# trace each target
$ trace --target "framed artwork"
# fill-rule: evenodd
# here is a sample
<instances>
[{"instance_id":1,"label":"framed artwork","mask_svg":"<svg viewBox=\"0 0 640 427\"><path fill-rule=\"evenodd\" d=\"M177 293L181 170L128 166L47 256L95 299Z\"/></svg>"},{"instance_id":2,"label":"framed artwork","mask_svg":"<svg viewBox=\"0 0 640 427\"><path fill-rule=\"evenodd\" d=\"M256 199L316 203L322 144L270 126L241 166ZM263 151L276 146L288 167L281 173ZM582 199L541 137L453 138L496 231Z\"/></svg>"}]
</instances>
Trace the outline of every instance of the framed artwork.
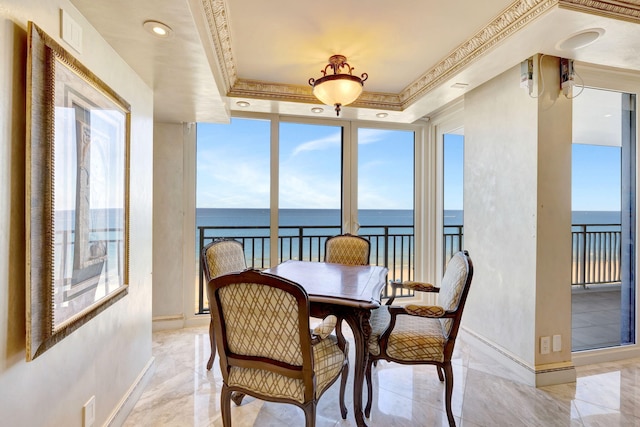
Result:
<instances>
[{"instance_id":1,"label":"framed artwork","mask_svg":"<svg viewBox=\"0 0 640 427\"><path fill-rule=\"evenodd\" d=\"M74 58L31 21L28 27L27 91L27 163L26 167L27 255L27 361L35 358L128 293L129 215L129 171L130 105Z\"/></svg>"}]
</instances>

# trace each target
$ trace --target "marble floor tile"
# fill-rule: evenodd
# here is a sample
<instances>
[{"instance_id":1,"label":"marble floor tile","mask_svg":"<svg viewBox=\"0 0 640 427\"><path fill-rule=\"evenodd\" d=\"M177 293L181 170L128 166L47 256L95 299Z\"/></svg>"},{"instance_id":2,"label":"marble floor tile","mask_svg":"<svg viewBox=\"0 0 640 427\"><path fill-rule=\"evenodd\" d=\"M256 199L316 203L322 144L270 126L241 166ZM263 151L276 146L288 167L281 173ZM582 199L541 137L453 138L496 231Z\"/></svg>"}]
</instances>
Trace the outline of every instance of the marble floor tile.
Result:
<instances>
[{"instance_id":1,"label":"marble floor tile","mask_svg":"<svg viewBox=\"0 0 640 427\"><path fill-rule=\"evenodd\" d=\"M452 405L456 424L460 427L593 427L640 426L640 359L634 359L577 367L577 382L537 388L513 380L490 356L477 348L461 334L458 338L453 362L454 382ZM208 326L174 331L162 331L153 333L153 351L155 359L155 371L144 392L125 422L125 427L221 427L220 405L221 375L217 357L212 371L207 371L205 365L209 356ZM435 366L410 366L380 361L372 373L373 389L372 410L368 425L374 427L448 426L444 405L444 385L438 379ZM247 396L241 406L231 405L233 427L292 427L304 425L304 411L293 405L266 402ZM317 427L351 427L356 425L353 413L353 338L348 327L343 327L345 337L351 342L349 379L346 392L347 420L342 420L338 406L339 383L332 385L321 398L317 410ZM368 397L365 388L363 406Z\"/></svg>"}]
</instances>

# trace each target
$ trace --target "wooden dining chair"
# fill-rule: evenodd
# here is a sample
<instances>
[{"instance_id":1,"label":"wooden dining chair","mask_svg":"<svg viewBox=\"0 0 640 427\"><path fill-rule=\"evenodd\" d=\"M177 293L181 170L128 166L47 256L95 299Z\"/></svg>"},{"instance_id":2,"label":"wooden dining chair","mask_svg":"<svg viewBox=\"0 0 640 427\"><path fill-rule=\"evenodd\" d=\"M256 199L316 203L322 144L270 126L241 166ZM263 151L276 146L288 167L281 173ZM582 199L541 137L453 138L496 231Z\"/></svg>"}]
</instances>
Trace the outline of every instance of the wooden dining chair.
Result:
<instances>
[{"instance_id":1,"label":"wooden dining chair","mask_svg":"<svg viewBox=\"0 0 640 427\"><path fill-rule=\"evenodd\" d=\"M468 251L455 253L448 263L440 287L436 287L431 284L411 281L402 283L392 283L392 296L387 304L372 312L371 320L372 332L368 347L370 355L366 371L368 398L364 413L369 418L372 402L372 384L371 373L373 363L378 360L385 360L402 364L436 364L439 380L445 382L445 403L449 426L455 426L451 405L453 386L453 373L451 360L465 304L473 275L473 266ZM438 306L415 305L399 306L391 305L399 288L422 292L438 292Z\"/></svg>"},{"instance_id":2,"label":"wooden dining chair","mask_svg":"<svg viewBox=\"0 0 640 427\"><path fill-rule=\"evenodd\" d=\"M217 239L207 245L202 250L202 265L206 284L214 278L228 273L242 271L246 269L246 262L243 245L238 241L230 239ZM211 354L206 366L208 371L212 368L216 352L215 339L213 329L213 321L210 322L209 332L211 347Z\"/></svg>"},{"instance_id":3,"label":"wooden dining chair","mask_svg":"<svg viewBox=\"0 0 640 427\"><path fill-rule=\"evenodd\" d=\"M362 237L348 233L330 237L325 241L325 253L324 262L335 263L349 265L368 265L370 262L370 241Z\"/></svg>"},{"instance_id":4,"label":"wooden dining chair","mask_svg":"<svg viewBox=\"0 0 640 427\"><path fill-rule=\"evenodd\" d=\"M207 286L223 378L221 394L221 410L224 427L231 427L230 401L232 393L250 395L262 400L294 404L303 409L307 427L315 426L316 405L323 393L341 376L339 401L342 418L346 419L347 411L344 400L345 386L348 373L348 343L340 341L332 332L337 320L335 316L328 316L314 330L310 330L308 295L302 286L279 276L252 270L229 274L212 279Z\"/></svg>"}]
</instances>

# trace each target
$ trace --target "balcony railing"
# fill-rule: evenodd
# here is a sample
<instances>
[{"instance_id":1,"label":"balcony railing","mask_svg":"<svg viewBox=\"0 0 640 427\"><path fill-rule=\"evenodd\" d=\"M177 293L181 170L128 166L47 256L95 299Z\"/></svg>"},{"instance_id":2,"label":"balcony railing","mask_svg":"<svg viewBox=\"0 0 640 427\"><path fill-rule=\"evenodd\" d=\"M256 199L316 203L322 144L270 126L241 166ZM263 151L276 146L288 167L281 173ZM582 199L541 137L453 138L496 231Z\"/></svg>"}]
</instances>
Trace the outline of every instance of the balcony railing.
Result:
<instances>
[{"instance_id":1,"label":"balcony railing","mask_svg":"<svg viewBox=\"0 0 640 427\"><path fill-rule=\"evenodd\" d=\"M572 229L572 285L585 286L592 284L600 284L619 283L621 279L621 224L573 224Z\"/></svg>"},{"instance_id":2,"label":"balcony railing","mask_svg":"<svg viewBox=\"0 0 640 427\"><path fill-rule=\"evenodd\" d=\"M572 224L572 286L586 286L592 284L620 283L621 275L621 224ZM414 238L412 226L361 226L359 234L371 242L371 264L389 268L388 280L412 280L415 265L414 254ZM283 226L279 228L278 262L290 260L320 261L324 259L324 244L327 238L341 232L340 226ZM248 267L263 269L271 266L269 255L270 239L268 226L199 226L199 248L218 238L224 237L235 239L243 243ZM443 227L443 267L453 254L463 249L463 225L448 225ZM202 267L200 263L198 309L200 313L206 313L204 281ZM385 288L383 296L388 296L389 289ZM401 296L412 296L406 292Z\"/></svg>"},{"instance_id":3,"label":"balcony railing","mask_svg":"<svg viewBox=\"0 0 640 427\"><path fill-rule=\"evenodd\" d=\"M414 260L414 239L412 226L396 225L385 226L361 226L359 235L369 240L371 244L371 264L389 268L388 280L413 280ZM243 244L248 267L262 269L270 267L270 239L268 226L198 226L198 261L200 257L200 249L217 238L232 238L239 241ZM320 261L324 260L324 246L327 238L341 233L341 226L279 226L278 262L289 260ZM208 309L205 304L206 293L201 263L199 263L198 312L205 313ZM383 297L388 296L389 289L384 288ZM410 292L405 291L399 296L411 296Z\"/></svg>"},{"instance_id":4,"label":"balcony railing","mask_svg":"<svg viewBox=\"0 0 640 427\"><path fill-rule=\"evenodd\" d=\"M572 286L586 286L594 284L610 284L619 283L621 279L621 224L572 224ZM443 240L443 256L445 264L451 257L455 253L463 248L463 225L449 225L444 227Z\"/></svg>"}]
</instances>

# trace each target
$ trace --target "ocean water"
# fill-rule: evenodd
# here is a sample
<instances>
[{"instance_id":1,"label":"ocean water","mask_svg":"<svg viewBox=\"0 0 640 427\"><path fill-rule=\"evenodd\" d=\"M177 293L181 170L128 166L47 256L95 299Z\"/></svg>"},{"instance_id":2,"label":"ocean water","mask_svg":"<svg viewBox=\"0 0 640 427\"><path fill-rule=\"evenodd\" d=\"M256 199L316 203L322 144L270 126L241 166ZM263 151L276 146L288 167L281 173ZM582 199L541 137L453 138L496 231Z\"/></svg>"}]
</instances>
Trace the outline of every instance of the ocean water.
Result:
<instances>
[{"instance_id":1,"label":"ocean water","mask_svg":"<svg viewBox=\"0 0 640 427\"><path fill-rule=\"evenodd\" d=\"M248 227L269 225L269 209L232 209L198 208L196 212L196 226L241 226ZM280 226L333 226L340 229L340 210L334 209L281 209L279 213ZM413 210L359 210L359 221L362 226L413 226ZM572 211L572 224L620 224L620 212L610 211ZM444 226L454 226L463 224L463 210L444 210Z\"/></svg>"}]
</instances>

